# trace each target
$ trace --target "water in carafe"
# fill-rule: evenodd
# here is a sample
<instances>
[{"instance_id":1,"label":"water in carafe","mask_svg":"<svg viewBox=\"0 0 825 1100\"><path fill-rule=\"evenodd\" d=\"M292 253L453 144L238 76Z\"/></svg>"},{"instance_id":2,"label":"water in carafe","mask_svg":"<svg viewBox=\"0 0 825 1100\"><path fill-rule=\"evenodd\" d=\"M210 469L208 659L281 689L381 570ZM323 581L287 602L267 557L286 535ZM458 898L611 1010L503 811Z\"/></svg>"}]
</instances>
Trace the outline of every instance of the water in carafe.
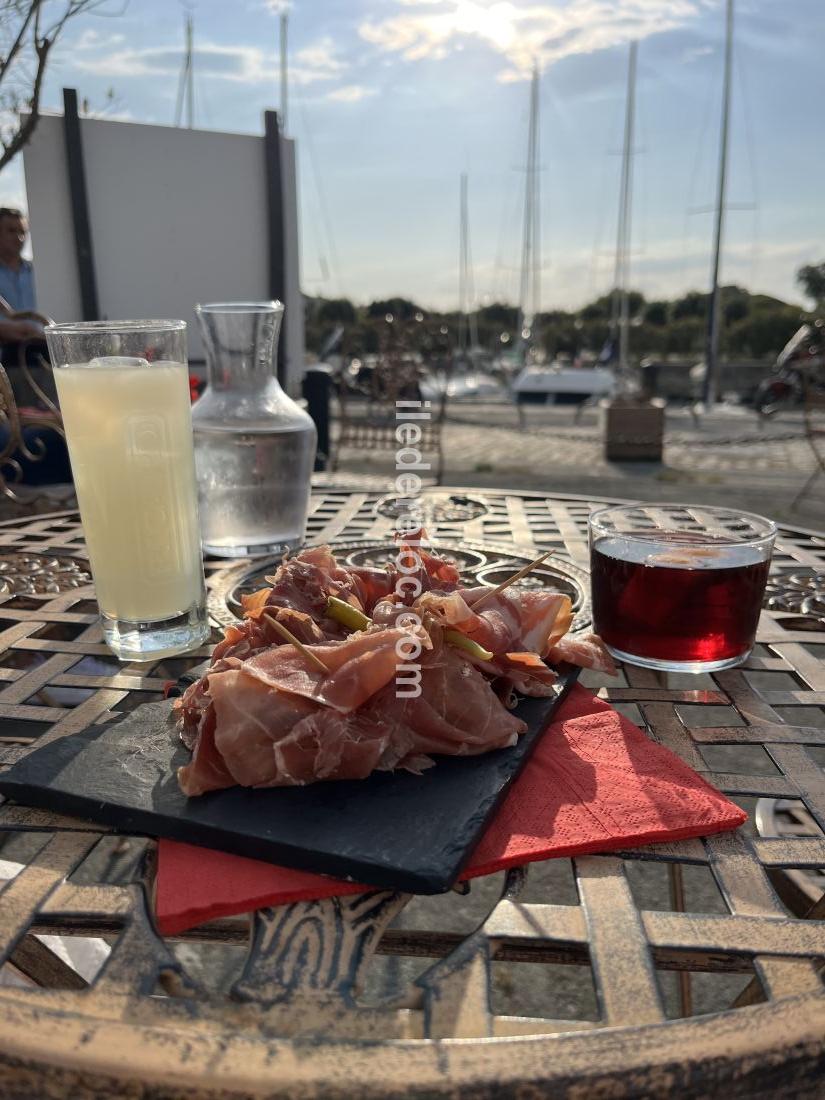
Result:
<instances>
[{"instance_id":1,"label":"water in carafe","mask_svg":"<svg viewBox=\"0 0 825 1100\"><path fill-rule=\"evenodd\" d=\"M308 488L314 459L314 441L309 449L306 426L286 427L280 429L240 432L212 427L195 427L195 452L200 492L199 505L203 545L205 552L223 556L250 556L296 550L302 543L305 530Z\"/></svg>"},{"instance_id":2,"label":"water in carafe","mask_svg":"<svg viewBox=\"0 0 825 1100\"><path fill-rule=\"evenodd\" d=\"M202 305L196 309L207 350L209 386L192 411L199 493L199 510L203 547L206 554L234 557L279 554L297 549L304 539L310 485L317 437L311 418L281 389L272 369L283 307L279 303Z\"/></svg>"}]
</instances>

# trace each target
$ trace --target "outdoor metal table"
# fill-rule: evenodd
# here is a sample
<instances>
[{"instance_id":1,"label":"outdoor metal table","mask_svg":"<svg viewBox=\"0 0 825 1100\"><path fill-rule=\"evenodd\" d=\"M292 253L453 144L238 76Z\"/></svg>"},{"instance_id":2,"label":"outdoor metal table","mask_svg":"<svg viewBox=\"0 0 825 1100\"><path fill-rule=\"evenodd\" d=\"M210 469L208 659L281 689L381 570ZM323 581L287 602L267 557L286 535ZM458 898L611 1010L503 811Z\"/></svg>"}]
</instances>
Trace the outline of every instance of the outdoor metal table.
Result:
<instances>
[{"instance_id":1,"label":"outdoor metal table","mask_svg":"<svg viewBox=\"0 0 825 1100\"><path fill-rule=\"evenodd\" d=\"M296 905L205 925L173 944L158 937L151 921L152 841L108 836L102 828L9 804L0 805L0 831L29 852L24 867L0 894L0 951L38 986L0 989L0 1097L467 1096L590 1096L819 1095L825 1053L824 904L821 898L804 917L790 915L771 884L777 871L825 865L825 779L819 765L825 741L825 534L783 527L778 538L770 590L772 607L763 614L756 651L745 665L699 683L626 666L618 681L589 679L611 703L634 706L648 733L749 809L758 796L800 800L818 827L811 836L760 838L752 830L574 860L577 895L563 905L553 895L529 901L529 870L508 872L501 897L475 932L389 926L407 899L385 892ZM0 765L7 766L43 737L69 736L102 717L159 697L165 681L204 659L209 649L155 667L118 665L100 639L93 591L83 570L83 533L76 513L61 513L0 524ZM447 543L512 543L534 553L556 546L559 556L586 565L586 519L595 502L581 498L452 489L425 494L430 534ZM591 967L599 1018L587 1021L498 1014L490 1006L490 971L507 959L535 967L557 964ZM313 494L309 540L386 539L392 527L391 509L375 509L380 493L326 487ZM382 954L423 958L424 974L388 1002L359 1001L358 983ZM228 989L212 988L182 962L193 944L250 944L242 970ZM87 985L35 936L105 936L112 955ZM734 1006L714 1015L690 1016L691 974L752 975ZM627 877L636 861L655 861L669 869L672 899L669 909L639 907ZM684 867L709 867L727 911L694 912L682 887ZM680 1017L667 1019L658 977L677 974ZM744 763L733 769L719 761L719 746L736 746ZM212 561L206 567L213 594L220 588L227 565ZM724 725L699 718L726 707Z\"/></svg>"}]
</instances>

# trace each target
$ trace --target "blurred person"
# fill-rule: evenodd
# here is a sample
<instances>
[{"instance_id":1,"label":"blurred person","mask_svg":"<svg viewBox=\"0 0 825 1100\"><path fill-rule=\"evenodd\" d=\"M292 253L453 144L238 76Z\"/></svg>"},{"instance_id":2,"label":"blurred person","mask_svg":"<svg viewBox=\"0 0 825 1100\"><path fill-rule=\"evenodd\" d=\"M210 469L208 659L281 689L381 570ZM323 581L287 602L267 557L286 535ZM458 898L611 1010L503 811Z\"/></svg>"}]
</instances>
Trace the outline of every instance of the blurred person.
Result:
<instances>
[{"instance_id":1,"label":"blurred person","mask_svg":"<svg viewBox=\"0 0 825 1100\"><path fill-rule=\"evenodd\" d=\"M40 422L23 428L23 438L31 453L43 456L34 462L18 450L12 457L19 463L22 483L32 485L71 482L71 476L65 442L58 429L48 426L54 412L20 369L22 352L33 383L55 403L56 395L50 370L42 323L34 318L18 317L12 315L36 311L36 301L32 263L21 256L28 232L27 223L22 211L0 206L0 361L9 373L9 379L21 416L37 417ZM9 425L0 423L0 449L4 449L10 437Z\"/></svg>"},{"instance_id":2,"label":"blurred person","mask_svg":"<svg viewBox=\"0 0 825 1100\"><path fill-rule=\"evenodd\" d=\"M13 312L32 311L36 309L33 269L31 262L23 258L22 253L28 232L27 222L22 212L14 208L0 207L0 296L6 302Z\"/></svg>"},{"instance_id":3,"label":"blurred person","mask_svg":"<svg viewBox=\"0 0 825 1100\"><path fill-rule=\"evenodd\" d=\"M28 232L27 220L20 210L8 207L0 207L0 357L4 366L10 366L18 362L19 344L37 340L37 345L27 350L27 361L36 362L38 356L45 354L42 325L33 319L8 316L18 312L28 312L36 309L33 269L31 262L23 258L22 253Z\"/></svg>"},{"instance_id":4,"label":"blurred person","mask_svg":"<svg viewBox=\"0 0 825 1100\"><path fill-rule=\"evenodd\" d=\"M0 313L0 355L5 366L6 360L14 358L10 351L20 343L29 340L41 340L43 336L43 326L34 321L25 319L19 320L5 317ZM7 304L0 296L0 309L10 312L7 308ZM10 348L7 354L6 348Z\"/></svg>"}]
</instances>

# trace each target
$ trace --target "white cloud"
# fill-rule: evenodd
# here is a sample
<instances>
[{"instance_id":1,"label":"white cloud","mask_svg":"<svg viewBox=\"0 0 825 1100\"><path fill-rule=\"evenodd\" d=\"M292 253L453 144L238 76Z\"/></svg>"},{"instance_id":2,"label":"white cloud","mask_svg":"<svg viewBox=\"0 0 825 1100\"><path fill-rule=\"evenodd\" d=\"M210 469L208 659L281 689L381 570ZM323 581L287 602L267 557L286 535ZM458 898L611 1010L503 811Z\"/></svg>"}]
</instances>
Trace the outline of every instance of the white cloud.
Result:
<instances>
[{"instance_id":1,"label":"white cloud","mask_svg":"<svg viewBox=\"0 0 825 1100\"><path fill-rule=\"evenodd\" d=\"M98 109L92 106L88 112L83 115L86 117L108 121L129 122L139 122L143 124L151 123L155 121L153 117L143 112L138 117L135 113L128 109L122 109L110 110L105 107Z\"/></svg>"},{"instance_id":2,"label":"white cloud","mask_svg":"<svg viewBox=\"0 0 825 1100\"><path fill-rule=\"evenodd\" d=\"M71 42L70 48L75 51L99 50L108 49L122 44L125 40L125 35L121 33L104 34L97 30L90 28L84 30L78 37Z\"/></svg>"},{"instance_id":3,"label":"white cloud","mask_svg":"<svg viewBox=\"0 0 825 1100\"><path fill-rule=\"evenodd\" d=\"M85 32L73 61L75 67L99 76L123 78L154 76L178 76L183 62L183 49L178 47L112 48L118 44L111 38L104 44L96 32ZM279 62L275 51L268 51L256 46L229 46L208 42L196 42L194 53L195 72L202 76L245 84L271 84L278 74ZM325 38L296 52L290 61L290 83L303 86L340 77L347 67L337 55L331 38Z\"/></svg>"},{"instance_id":4,"label":"white cloud","mask_svg":"<svg viewBox=\"0 0 825 1100\"><path fill-rule=\"evenodd\" d=\"M329 92L325 98L330 101L348 103L353 103L358 102L376 93L377 89L364 86L364 85L355 84L353 85L344 85Z\"/></svg>"},{"instance_id":5,"label":"white cloud","mask_svg":"<svg viewBox=\"0 0 825 1100\"><path fill-rule=\"evenodd\" d=\"M132 48L128 47L104 52L88 50L86 56L75 59L75 67L102 76L123 78L174 75L179 74L183 60L183 50L179 47L156 47ZM265 78L271 80L275 59L256 47L231 47L205 43L197 46L194 52L196 70L205 75L248 83L255 83Z\"/></svg>"},{"instance_id":6,"label":"white cloud","mask_svg":"<svg viewBox=\"0 0 825 1100\"><path fill-rule=\"evenodd\" d=\"M326 36L315 43L299 50L290 57L289 66L290 82L301 84L311 83L316 80L329 79L339 76L346 70L347 66L337 53L335 44L331 37Z\"/></svg>"},{"instance_id":7,"label":"white cloud","mask_svg":"<svg viewBox=\"0 0 825 1100\"><path fill-rule=\"evenodd\" d=\"M441 59L473 42L484 44L502 56L507 65L497 74L500 81L527 79L535 61L543 68L565 57L592 52L684 26L699 15L707 0L568 0L564 3L536 2L524 0L395 0L396 12L388 17L373 17L362 22L358 29L361 38L385 52L399 54L407 60Z\"/></svg>"}]
</instances>

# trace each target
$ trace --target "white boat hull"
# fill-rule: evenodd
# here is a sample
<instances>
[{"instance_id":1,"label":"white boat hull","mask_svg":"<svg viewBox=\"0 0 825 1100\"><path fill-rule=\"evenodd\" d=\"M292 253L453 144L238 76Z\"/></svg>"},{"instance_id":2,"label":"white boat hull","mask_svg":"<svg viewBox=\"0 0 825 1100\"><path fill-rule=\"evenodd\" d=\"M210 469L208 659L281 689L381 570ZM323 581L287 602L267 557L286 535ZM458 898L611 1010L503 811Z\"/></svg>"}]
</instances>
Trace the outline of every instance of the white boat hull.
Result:
<instances>
[{"instance_id":1,"label":"white boat hull","mask_svg":"<svg viewBox=\"0 0 825 1100\"><path fill-rule=\"evenodd\" d=\"M613 372L604 368L559 368L530 366L523 369L514 380L513 389L516 395L546 395L550 396L563 395L577 396L583 399L610 395L614 389L615 379Z\"/></svg>"}]
</instances>

